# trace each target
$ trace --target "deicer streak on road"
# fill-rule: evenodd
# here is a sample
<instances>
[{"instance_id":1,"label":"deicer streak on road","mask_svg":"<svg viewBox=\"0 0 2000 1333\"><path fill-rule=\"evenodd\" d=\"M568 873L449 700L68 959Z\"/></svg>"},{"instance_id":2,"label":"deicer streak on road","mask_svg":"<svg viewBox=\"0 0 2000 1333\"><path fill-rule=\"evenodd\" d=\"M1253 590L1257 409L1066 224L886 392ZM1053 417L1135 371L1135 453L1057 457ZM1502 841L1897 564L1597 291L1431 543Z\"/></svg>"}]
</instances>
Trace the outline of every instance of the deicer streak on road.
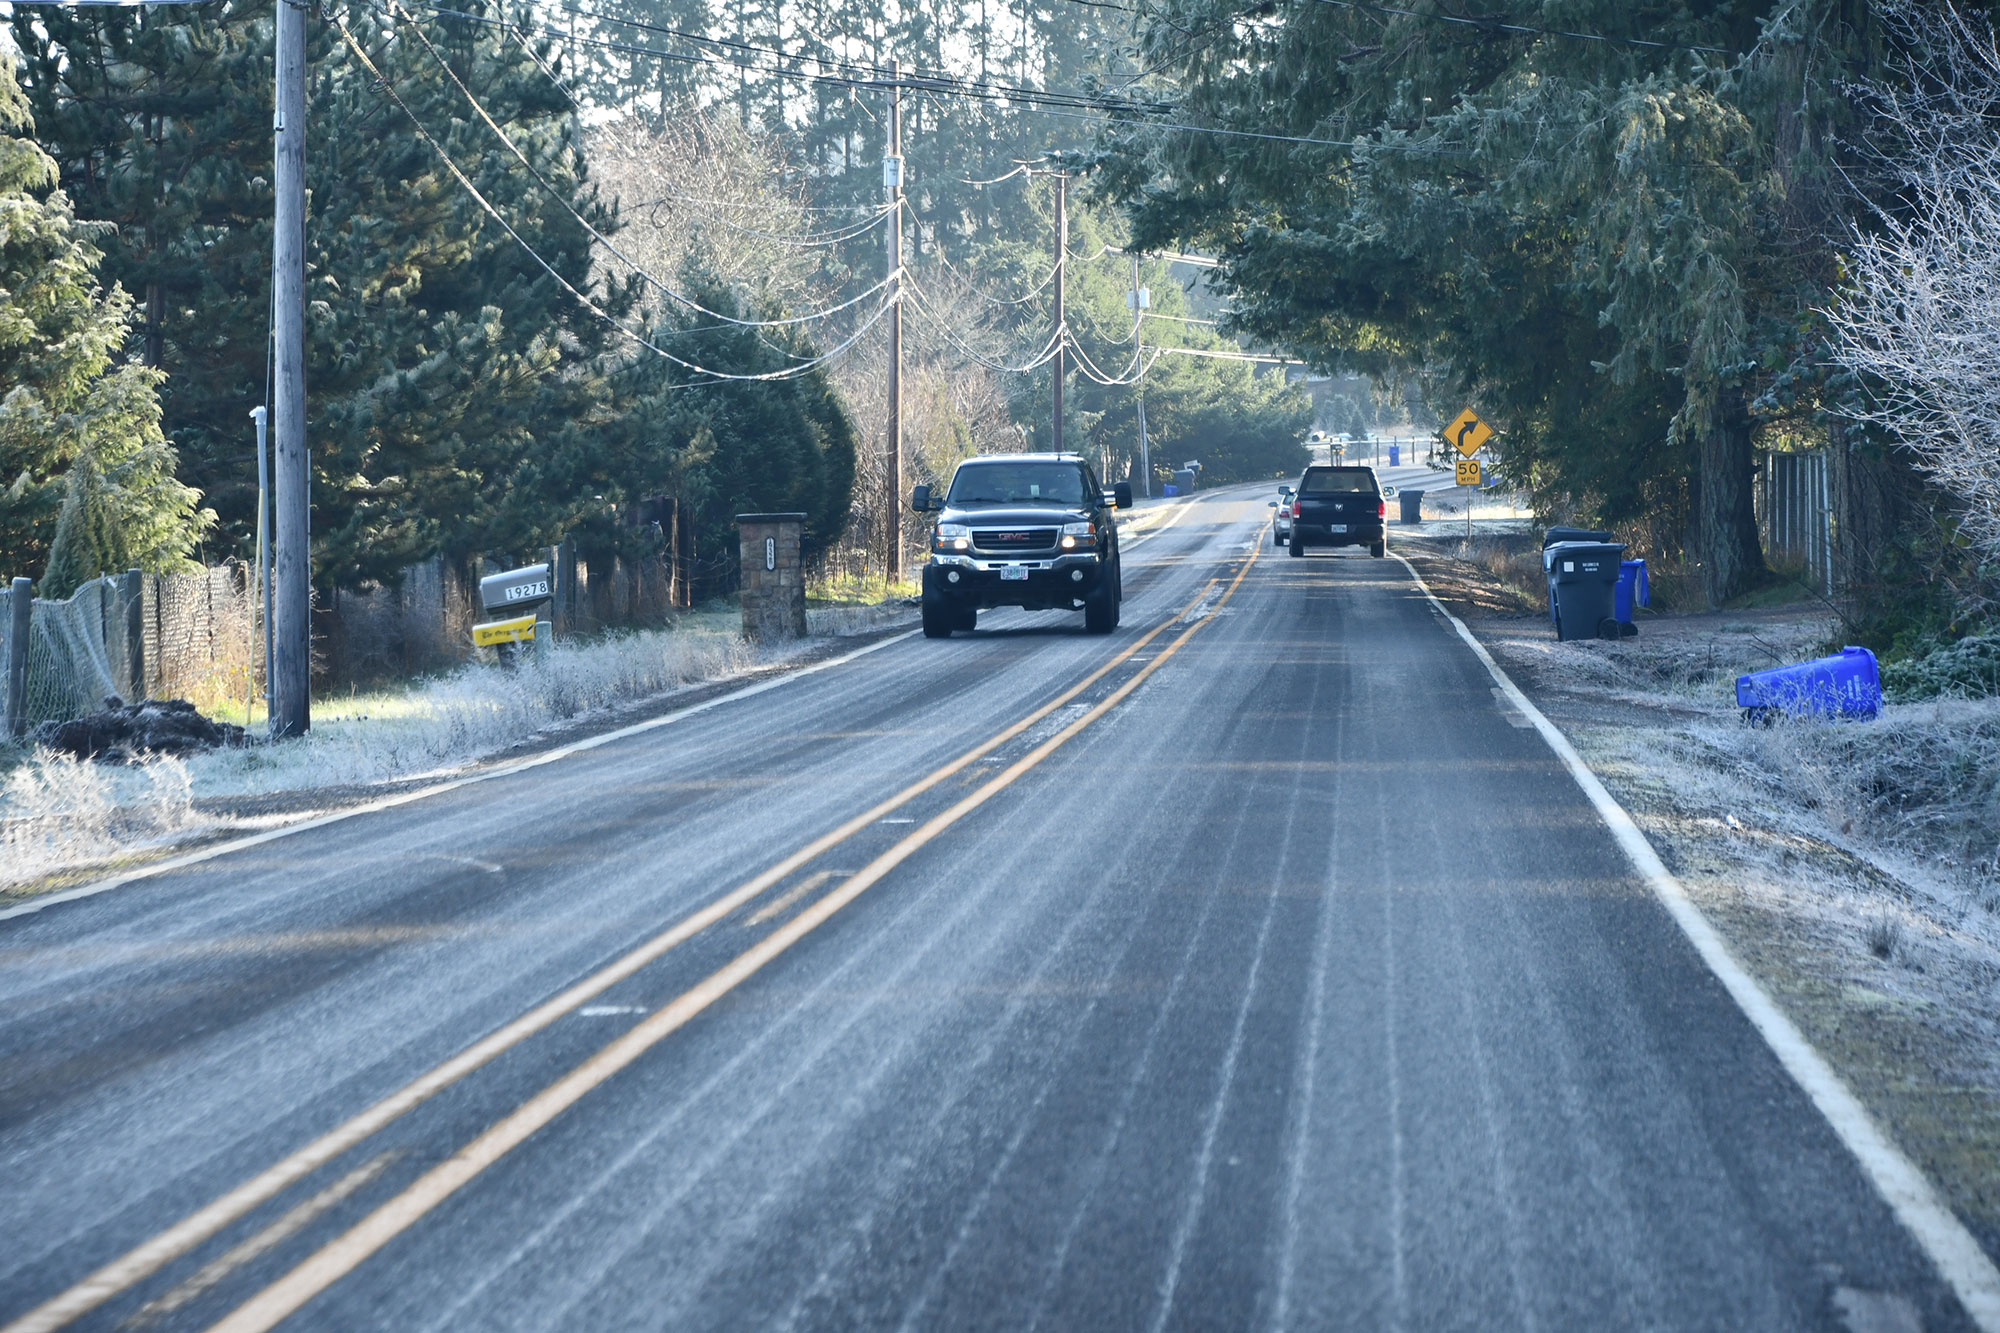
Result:
<instances>
[{"instance_id":1,"label":"deicer streak on road","mask_svg":"<svg viewBox=\"0 0 2000 1333\"><path fill-rule=\"evenodd\" d=\"M1930 1328L1975 1327L1950 1276L1693 944L1571 772L1401 562L1342 552L1259 560L1270 515L1263 488L1201 496L1126 551L1123 628L1096 638L1059 613L984 612L977 632L889 645L528 767L230 850L0 926L0 1320L25 1328L575 1328L1840 1327L1844 1309L1886 1310Z\"/></svg>"}]
</instances>

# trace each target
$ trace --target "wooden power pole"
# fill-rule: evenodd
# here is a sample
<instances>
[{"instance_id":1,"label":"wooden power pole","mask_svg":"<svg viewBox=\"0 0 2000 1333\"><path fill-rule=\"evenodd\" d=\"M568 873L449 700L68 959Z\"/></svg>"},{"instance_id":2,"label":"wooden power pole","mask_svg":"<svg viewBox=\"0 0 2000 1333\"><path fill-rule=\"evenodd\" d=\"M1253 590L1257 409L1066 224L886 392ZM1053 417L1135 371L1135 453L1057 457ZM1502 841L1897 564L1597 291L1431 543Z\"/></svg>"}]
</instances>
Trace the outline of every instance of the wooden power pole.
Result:
<instances>
[{"instance_id":1,"label":"wooden power pole","mask_svg":"<svg viewBox=\"0 0 2000 1333\"><path fill-rule=\"evenodd\" d=\"M274 660L270 689L269 729L272 737L301 736L310 726L310 641L309 460L306 437L303 310L306 96L306 12L301 0L278 0L276 7L276 70L274 142L273 329L275 371L273 424L275 440L274 514L275 530L274 623L269 626Z\"/></svg>"},{"instance_id":2,"label":"wooden power pole","mask_svg":"<svg viewBox=\"0 0 2000 1333\"><path fill-rule=\"evenodd\" d=\"M902 578L901 517L902 391L902 327L901 292L903 200L903 161L901 139L899 60L890 60L891 79L887 153L884 163L884 185L888 195L887 262L891 307L889 311L887 497L889 547L886 566L886 579L893 584Z\"/></svg>"},{"instance_id":3,"label":"wooden power pole","mask_svg":"<svg viewBox=\"0 0 2000 1333\"><path fill-rule=\"evenodd\" d=\"M1148 293L1139 286L1138 256L1131 255L1131 301L1134 323L1137 427L1143 495L1151 498L1149 452L1143 391L1143 321L1148 304Z\"/></svg>"},{"instance_id":4,"label":"wooden power pole","mask_svg":"<svg viewBox=\"0 0 2000 1333\"><path fill-rule=\"evenodd\" d=\"M1057 173L1056 180L1057 187L1055 219L1056 225L1054 286L1054 332L1052 445L1056 453L1063 452L1064 442L1065 314L1065 290L1067 243L1066 200L1067 175Z\"/></svg>"}]
</instances>

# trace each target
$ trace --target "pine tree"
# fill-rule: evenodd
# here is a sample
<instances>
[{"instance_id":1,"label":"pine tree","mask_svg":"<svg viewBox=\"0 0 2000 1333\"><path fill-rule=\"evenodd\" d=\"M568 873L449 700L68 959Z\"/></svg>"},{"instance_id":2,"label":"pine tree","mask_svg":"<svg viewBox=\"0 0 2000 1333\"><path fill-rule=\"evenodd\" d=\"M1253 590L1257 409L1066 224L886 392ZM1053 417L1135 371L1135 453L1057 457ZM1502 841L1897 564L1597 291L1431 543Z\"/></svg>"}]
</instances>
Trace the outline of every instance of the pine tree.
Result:
<instances>
[{"instance_id":1,"label":"pine tree","mask_svg":"<svg viewBox=\"0 0 2000 1333\"><path fill-rule=\"evenodd\" d=\"M213 516L198 508L199 493L174 479L175 456L161 431L156 372L125 358L134 320L131 301L118 286L105 291L97 281L104 227L79 222L57 184L57 164L33 142L30 108L11 71L0 67L0 395L0 476L8 479L0 498L0 566L23 572L48 563L40 593L60 597L91 576L136 565L157 571L181 565Z\"/></svg>"},{"instance_id":2,"label":"pine tree","mask_svg":"<svg viewBox=\"0 0 2000 1333\"><path fill-rule=\"evenodd\" d=\"M544 453L614 414L601 362L631 295L592 284L590 235L575 213L608 232L616 223L586 182L573 107L518 30L478 19L384 18L373 7L349 2L327 9L310 42L307 369L316 576L322 584L386 578L424 556L508 555L559 536L605 489L551 490ZM248 409L264 399L268 317L271 0L224 0L220 7L60 11L49 23L16 15L15 33L38 105L48 107L64 177L84 214L120 223L105 243L113 269L153 292L148 341L168 375L168 428L187 445L183 472L214 487L236 551L249 550L255 474ZM459 168L520 238L511 235L452 174ZM531 165L526 168L479 115L482 107ZM368 58L356 57L338 29L344 24Z\"/></svg>"}]
</instances>

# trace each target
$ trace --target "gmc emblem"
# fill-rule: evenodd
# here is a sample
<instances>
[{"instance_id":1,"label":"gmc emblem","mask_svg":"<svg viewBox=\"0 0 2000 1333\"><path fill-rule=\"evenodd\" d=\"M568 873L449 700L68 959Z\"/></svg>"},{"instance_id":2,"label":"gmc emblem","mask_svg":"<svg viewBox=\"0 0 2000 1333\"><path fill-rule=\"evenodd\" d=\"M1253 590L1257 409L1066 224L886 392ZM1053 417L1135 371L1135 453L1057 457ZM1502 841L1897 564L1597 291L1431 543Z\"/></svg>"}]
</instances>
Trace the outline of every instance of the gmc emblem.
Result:
<instances>
[{"instance_id":1,"label":"gmc emblem","mask_svg":"<svg viewBox=\"0 0 2000 1333\"><path fill-rule=\"evenodd\" d=\"M992 535L996 541L1025 541L1030 539L1031 534L1024 531L997 531Z\"/></svg>"}]
</instances>

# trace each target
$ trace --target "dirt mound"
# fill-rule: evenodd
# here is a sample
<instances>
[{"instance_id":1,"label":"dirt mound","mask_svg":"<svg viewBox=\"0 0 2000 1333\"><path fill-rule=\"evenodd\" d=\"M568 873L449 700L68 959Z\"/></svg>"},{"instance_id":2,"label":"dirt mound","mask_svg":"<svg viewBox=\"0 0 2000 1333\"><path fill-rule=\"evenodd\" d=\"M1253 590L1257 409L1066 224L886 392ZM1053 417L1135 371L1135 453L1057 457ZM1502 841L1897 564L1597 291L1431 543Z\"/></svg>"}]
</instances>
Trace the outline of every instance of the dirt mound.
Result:
<instances>
[{"instance_id":1,"label":"dirt mound","mask_svg":"<svg viewBox=\"0 0 2000 1333\"><path fill-rule=\"evenodd\" d=\"M145 754L180 756L215 748L246 744L246 735L243 727L210 721L185 700L151 700L129 705L111 695L101 711L71 720L43 723L34 728L31 738L36 745L82 758L123 763Z\"/></svg>"}]
</instances>

